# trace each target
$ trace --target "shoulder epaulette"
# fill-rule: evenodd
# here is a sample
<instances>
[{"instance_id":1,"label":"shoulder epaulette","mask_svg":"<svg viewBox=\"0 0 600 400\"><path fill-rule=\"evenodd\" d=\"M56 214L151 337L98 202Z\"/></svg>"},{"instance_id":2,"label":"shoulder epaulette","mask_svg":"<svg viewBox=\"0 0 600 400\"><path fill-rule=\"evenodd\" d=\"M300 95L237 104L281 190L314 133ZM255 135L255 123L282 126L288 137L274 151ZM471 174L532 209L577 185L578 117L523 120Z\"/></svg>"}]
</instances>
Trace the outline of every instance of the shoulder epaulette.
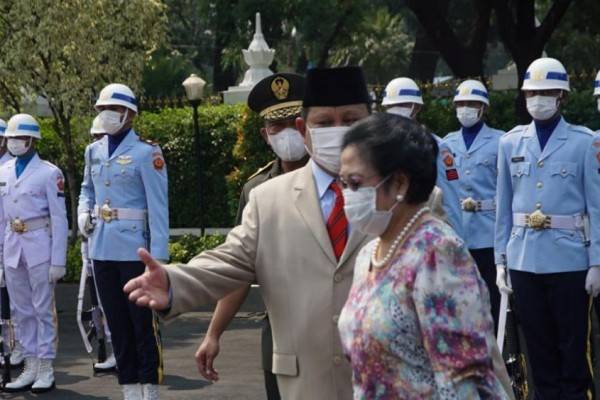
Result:
<instances>
[{"instance_id":1,"label":"shoulder epaulette","mask_svg":"<svg viewBox=\"0 0 600 400\"><path fill-rule=\"evenodd\" d=\"M518 125L509 131L504 134L504 136L510 135L512 134L521 132L525 130L528 126L529 125Z\"/></svg>"},{"instance_id":2,"label":"shoulder epaulette","mask_svg":"<svg viewBox=\"0 0 600 400\"><path fill-rule=\"evenodd\" d=\"M160 145L158 143L154 141L149 139L145 139L140 137L139 140L144 143L148 144L152 146L156 146Z\"/></svg>"},{"instance_id":3,"label":"shoulder epaulette","mask_svg":"<svg viewBox=\"0 0 600 400\"><path fill-rule=\"evenodd\" d=\"M252 175L247 179L249 180L259 175L265 171L271 168L275 160L273 160L264 166L260 168Z\"/></svg>"},{"instance_id":4,"label":"shoulder epaulette","mask_svg":"<svg viewBox=\"0 0 600 400\"><path fill-rule=\"evenodd\" d=\"M570 125L571 129L576 132L588 135L595 136L595 134L593 131L586 127L581 125Z\"/></svg>"}]
</instances>

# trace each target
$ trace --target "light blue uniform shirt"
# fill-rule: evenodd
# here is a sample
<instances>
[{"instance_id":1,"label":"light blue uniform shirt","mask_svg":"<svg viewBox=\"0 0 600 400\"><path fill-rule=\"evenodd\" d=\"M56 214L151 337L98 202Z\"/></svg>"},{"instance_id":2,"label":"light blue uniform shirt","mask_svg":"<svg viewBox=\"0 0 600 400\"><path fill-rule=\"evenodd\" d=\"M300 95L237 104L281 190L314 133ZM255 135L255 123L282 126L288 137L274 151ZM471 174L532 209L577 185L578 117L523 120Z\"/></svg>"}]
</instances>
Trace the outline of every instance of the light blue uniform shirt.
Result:
<instances>
[{"instance_id":1,"label":"light blue uniform shirt","mask_svg":"<svg viewBox=\"0 0 600 400\"><path fill-rule=\"evenodd\" d=\"M471 212L463 211L460 203L463 199L470 198L474 200L494 200L496 195L498 142L500 138L505 132L491 128L484 123L480 130L475 137L469 149L466 148L465 142L461 130L450 133L443 139L443 143L449 147L454 156L454 160L458 168L460 178L457 183L459 198L459 205L462 214L463 238L470 249L493 248L494 241L495 210L491 210Z\"/></svg>"},{"instance_id":2,"label":"light blue uniform shirt","mask_svg":"<svg viewBox=\"0 0 600 400\"><path fill-rule=\"evenodd\" d=\"M518 126L500 138L498 157L497 209L495 247L495 263L506 263L509 269L540 274L587 270L590 265L600 265L600 154L600 139L585 127L572 125L561 119L542 152L533 121L530 125ZM590 245L586 247L586 239L582 229L547 229L537 230L527 227L513 225L513 213L531 214L538 209L546 215L574 216L588 214L590 221Z\"/></svg>"},{"instance_id":3,"label":"light blue uniform shirt","mask_svg":"<svg viewBox=\"0 0 600 400\"><path fill-rule=\"evenodd\" d=\"M93 211L94 206L102 207L106 203L112 208L123 208L147 211L147 221L119 219L106 222L100 218L96 218L96 225L91 237L90 258L95 260L116 261L138 261L137 248L142 247L148 248L153 257L162 260L169 260L168 245L169 234L168 211L168 192L167 173L162 152L159 146L142 141L132 129L114 151L112 155L108 156L108 136L89 145L84 153L86 163L77 213Z\"/></svg>"},{"instance_id":4,"label":"light blue uniform shirt","mask_svg":"<svg viewBox=\"0 0 600 400\"><path fill-rule=\"evenodd\" d=\"M451 149L445 144L441 138L434 134L433 136L438 145L439 151L437 162L437 173L436 186L442 190L442 197L443 207L448 219L448 221L458 236L464 239L464 234L462 226L462 212L460 204L457 185L461 177L454 161L454 156Z\"/></svg>"}]
</instances>

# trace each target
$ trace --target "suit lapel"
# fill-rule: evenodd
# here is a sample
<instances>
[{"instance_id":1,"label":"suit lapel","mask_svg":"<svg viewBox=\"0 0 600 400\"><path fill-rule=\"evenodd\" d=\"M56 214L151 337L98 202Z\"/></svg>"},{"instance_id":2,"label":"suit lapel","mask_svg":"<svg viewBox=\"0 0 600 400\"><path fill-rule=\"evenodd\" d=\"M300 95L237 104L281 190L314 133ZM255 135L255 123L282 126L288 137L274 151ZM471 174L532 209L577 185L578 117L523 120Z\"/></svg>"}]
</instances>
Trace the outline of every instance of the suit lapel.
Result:
<instances>
[{"instance_id":1,"label":"suit lapel","mask_svg":"<svg viewBox=\"0 0 600 400\"><path fill-rule=\"evenodd\" d=\"M37 169L41 162L39 157L36 153L25 168L21 175L16 179L16 183L18 183L25 179L25 178L29 176Z\"/></svg>"},{"instance_id":2,"label":"suit lapel","mask_svg":"<svg viewBox=\"0 0 600 400\"><path fill-rule=\"evenodd\" d=\"M316 185L312 173L311 163L308 163L303 169L301 174L298 175L297 181L294 185L294 193L295 204L306 225L316 239L325 254L335 266L337 263L323 217L316 189Z\"/></svg>"},{"instance_id":3,"label":"suit lapel","mask_svg":"<svg viewBox=\"0 0 600 400\"><path fill-rule=\"evenodd\" d=\"M113 153L108 159L111 160L126 152L129 148L130 149L138 139L137 135L132 129L118 146ZM108 142L106 148L108 152Z\"/></svg>"},{"instance_id":4,"label":"suit lapel","mask_svg":"<svg viewBox=\"0 0 600 400\"><path fill-rule=\"evenodd\" d=\"M567 130L563 129L565 123L563 119L562 119L555 128L542 152L540 161L548 158L551 154L555 152L566 143L567 137Z\"/></svg>"},{"instance_id":5,"label":"suit lapel","mask_svg":"<svg viewBox=\"0 0 600 400\"><path fill-rule=\"evenodd\" d=\"M346 260L347 262L357 250L365 241L368 237L367 235L361 232L357 229L352 229L351 233L349 237L348 241L338 265L338 268L345 264Z\"/></svg>"},{"instance_id":6,"label":"suit lapel","mask_svg":"<svg viewBox=\"0 0 600 400\"><path fill-rule=\"evenodd\" d=\"M485 122L480 131L475 137L475 138L468 151L469 154L473 153L487 143L489 139L494 135L492 133L488 128Z\"/></svg>"},{"instance_id":7,"label":"suit lapel","mask_svg":"<svg viewBox=\"0 0 600 400\"><path fill-rule=\"evenodd\" d=\"M532 122L526 129L523 135L523 139L525 140L526 146L528 150L535 158L537 160L540 158L541 152L539 141L537 137L534 123Z\"/></svg>"}]
</instances>

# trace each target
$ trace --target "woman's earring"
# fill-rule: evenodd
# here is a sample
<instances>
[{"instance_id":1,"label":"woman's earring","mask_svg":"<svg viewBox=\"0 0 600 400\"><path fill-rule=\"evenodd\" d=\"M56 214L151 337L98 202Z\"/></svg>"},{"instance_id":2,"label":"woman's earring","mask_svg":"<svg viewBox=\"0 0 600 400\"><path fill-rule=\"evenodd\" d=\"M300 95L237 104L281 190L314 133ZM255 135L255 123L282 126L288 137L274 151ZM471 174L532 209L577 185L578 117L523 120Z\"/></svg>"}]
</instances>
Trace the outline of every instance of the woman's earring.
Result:
<instances>
[{"instance_id":1,"label":"woman's earring","mask_svg":"<svg viewBox=\"0 0 600 400\"><path fill-rule=\"evenodd\" d=\"M399 193L396 197L397 202L400 203L404 201L404 195L400 194Z\"/></svg>"}]
</instances>

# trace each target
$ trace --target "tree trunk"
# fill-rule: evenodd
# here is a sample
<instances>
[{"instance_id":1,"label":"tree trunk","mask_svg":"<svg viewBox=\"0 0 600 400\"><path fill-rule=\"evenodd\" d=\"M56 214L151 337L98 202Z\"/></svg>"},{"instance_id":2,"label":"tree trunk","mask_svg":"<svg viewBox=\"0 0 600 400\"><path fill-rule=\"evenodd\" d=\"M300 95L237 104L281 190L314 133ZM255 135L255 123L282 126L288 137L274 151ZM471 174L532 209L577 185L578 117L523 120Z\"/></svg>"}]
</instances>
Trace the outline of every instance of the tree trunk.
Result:
<instances>
[{"instance_id":1,"label":"tree trunk","mask_svg":"<svg viewBox=\"0 0 600 400\"><path fill-rule=\"evenodd\" d=\"M434 77L439 57L439 53L429 38L422 26L419 26L416 37L415 44L412 51L409 69L408 76L420 82L432 82Z\"/></svg>"},{"instance_id":2,"label":"tree trunk","mask_svg":"<svg viewBox=\"0 0 600 400\"><path fill-rule=\"evenodd\" d=\"M79 188L76 177L76 164L71 132L71 126L70 119L64 116L55 114L53 126L61 140L64 147L66 157L65 174L69 197L70 213L67 209L67 216L71 215L70 227L69 244L73 245L76 242L78 230L77 223L77 212Z\"/></svg>"}]
</instances>

